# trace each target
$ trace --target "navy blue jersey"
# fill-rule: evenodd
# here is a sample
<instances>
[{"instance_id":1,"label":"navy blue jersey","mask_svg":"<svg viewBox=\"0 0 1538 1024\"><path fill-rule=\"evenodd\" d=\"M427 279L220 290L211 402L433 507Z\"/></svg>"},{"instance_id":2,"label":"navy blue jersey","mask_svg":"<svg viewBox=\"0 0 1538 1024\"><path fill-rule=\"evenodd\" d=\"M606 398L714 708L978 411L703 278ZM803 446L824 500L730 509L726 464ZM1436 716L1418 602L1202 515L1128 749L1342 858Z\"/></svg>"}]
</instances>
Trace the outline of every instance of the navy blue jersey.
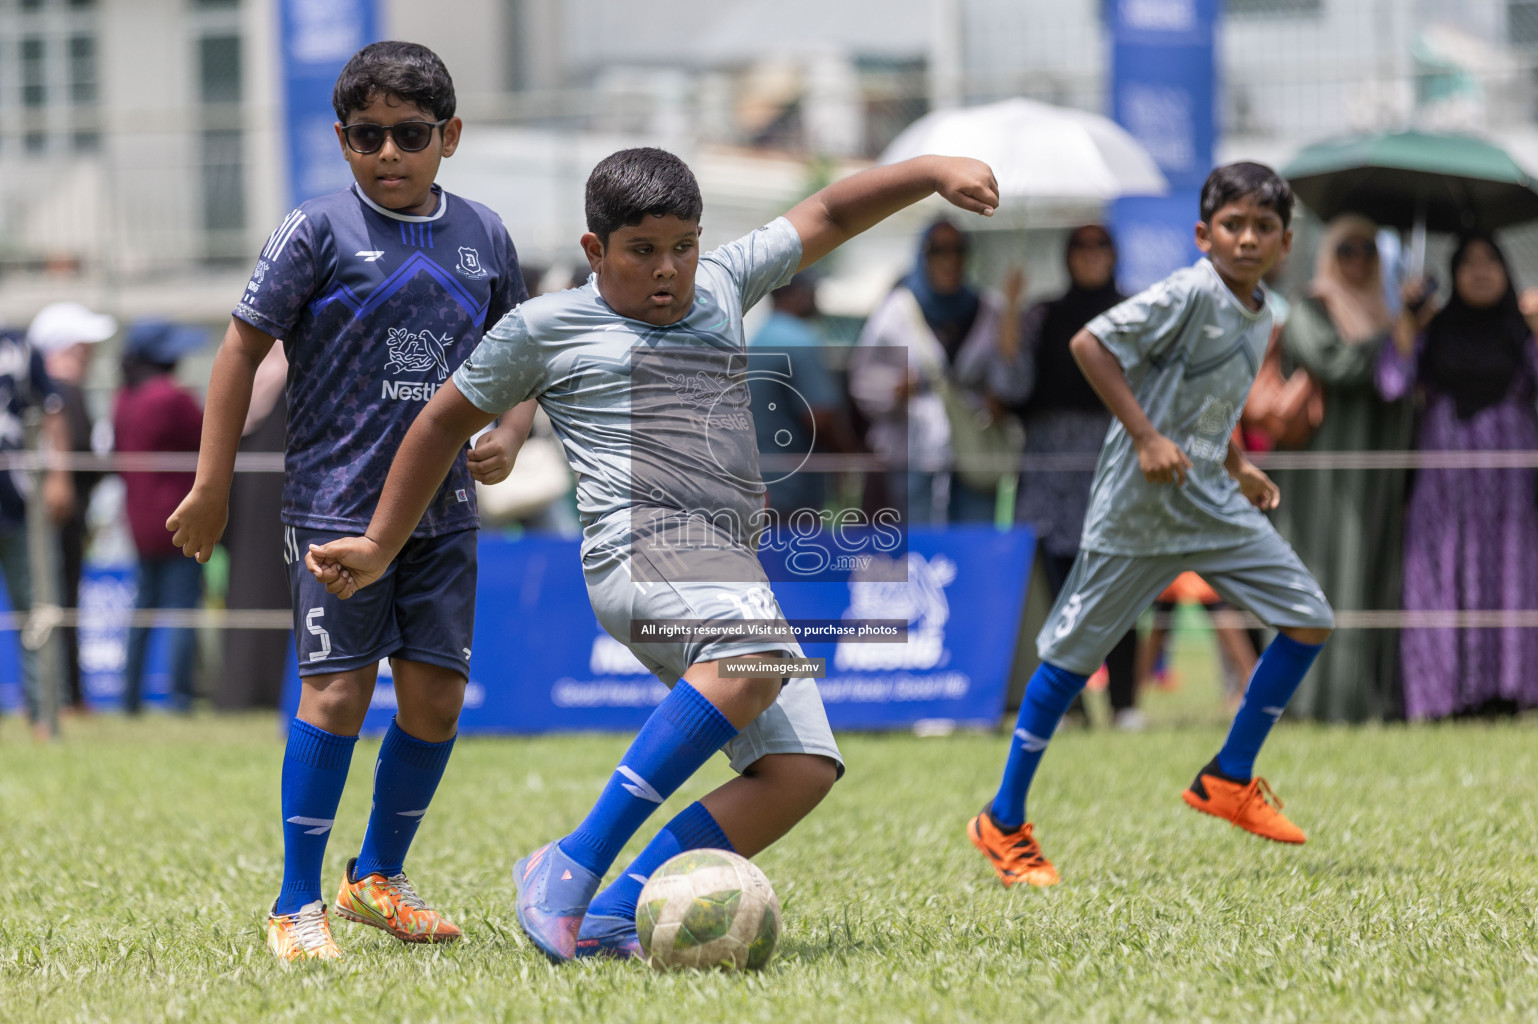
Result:
<instances>
[{"instance_id":1,"label":"navy blue jersey","mask_svg":"<svg viewBox=\"0 0 1538 1024\"><path fill-rule=\"evenodd\" d=\"M361 533L372 516L393 457L416 415L491 326L527 296L513 245L501 220L488 208L436 188L438 207L430 216L407 216L379 207L354 187L308 201L288 215L266 243L234 316L283 341L289 364L287 383L288 423L282 520L286 525ZM474 486L462 451L413 535L427 537L477 526Z\"/></svg>"},{"instance_id":2,"label":"navy blue jersey","mask_svg":"<svg viewBox=\"0 0 1538 1024\"><path fill-rule=\"evenodd\" d=\"M28 408L54 398L54 387L45 370L42 356L26 342L24 333L0 329L0 453L25 450L25 413ZM26 520L26 496L31 488L25 470L0 471L0 524L19 525Z\"/></svg>"}]
</instances>

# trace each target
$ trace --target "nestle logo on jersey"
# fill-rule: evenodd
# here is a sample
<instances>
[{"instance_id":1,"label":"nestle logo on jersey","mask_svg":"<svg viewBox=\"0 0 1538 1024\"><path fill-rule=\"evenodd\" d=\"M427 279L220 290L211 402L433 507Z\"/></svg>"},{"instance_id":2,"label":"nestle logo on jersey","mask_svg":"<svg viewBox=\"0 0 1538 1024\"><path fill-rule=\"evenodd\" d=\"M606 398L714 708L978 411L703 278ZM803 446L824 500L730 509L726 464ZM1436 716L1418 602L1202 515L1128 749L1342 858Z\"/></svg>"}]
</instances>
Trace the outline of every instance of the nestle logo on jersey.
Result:
<instances>
[{"instance_id":1,"label":"nestle logo on jersey","mask_svg":"<svg viewBox=\"0 0 1538 1024\"><path fill-rule=\"evenodd\" d=\"M388 355L386 370L398 374L426 374L432 370L432 380L408 380L388 379L383 382L381 396L386 399L424 401L430 399L449 373L447 350L455 340L447 335L437 336L427 329L414 332L404 328L389 328L386 339Z\"/></svg>"},{"instance_id":2,"label":"nestle logo on jersey","mask_svg":"<svg viewBox=\"0 0 1538 1024\"><path fill-rule=\"evenodd\" d=\"M385 380L382 385L381 398L385 399L415 401L425 401L430 400L439 388L441 384L429 382L413 382L393 380Z\"/></svg>"}]
</instances>

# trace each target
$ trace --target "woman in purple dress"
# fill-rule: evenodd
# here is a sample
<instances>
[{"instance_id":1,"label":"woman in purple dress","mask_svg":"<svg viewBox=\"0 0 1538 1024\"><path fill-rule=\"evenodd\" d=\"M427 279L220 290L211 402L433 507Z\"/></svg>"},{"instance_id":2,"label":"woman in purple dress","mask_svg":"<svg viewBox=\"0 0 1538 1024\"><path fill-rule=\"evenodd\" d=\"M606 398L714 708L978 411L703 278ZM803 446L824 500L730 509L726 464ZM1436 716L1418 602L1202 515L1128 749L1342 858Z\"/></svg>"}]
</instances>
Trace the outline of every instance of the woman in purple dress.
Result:
<instances>
[{"instance_id":1,"label":"woman in purple dress","mask_svg":"<svg viewBox=\"0 0 1538 1024\"><path fill-rule=\"evenodd\" d=\"M1433 312L1423 282L1409 282L1394 345L1385 347L1378 371L1378 386L1386 399L1403 397L1418 385L1424 400L1416 442L1421 451L1538 450L1538 351L1534 342L1538 292L1518 297L1503 255L1489 237L1462 240L1452 259L1453 294L1444 309ZM1419 469L1412 484L1405 530L1404 608L1411 613L1538 609L1538 482L1532 469L1466 468ZM1412 720L1538 707L1538 629L1436 626L1403 630L1402 647L1406 716Z\"/></svg>"}]
</instances>

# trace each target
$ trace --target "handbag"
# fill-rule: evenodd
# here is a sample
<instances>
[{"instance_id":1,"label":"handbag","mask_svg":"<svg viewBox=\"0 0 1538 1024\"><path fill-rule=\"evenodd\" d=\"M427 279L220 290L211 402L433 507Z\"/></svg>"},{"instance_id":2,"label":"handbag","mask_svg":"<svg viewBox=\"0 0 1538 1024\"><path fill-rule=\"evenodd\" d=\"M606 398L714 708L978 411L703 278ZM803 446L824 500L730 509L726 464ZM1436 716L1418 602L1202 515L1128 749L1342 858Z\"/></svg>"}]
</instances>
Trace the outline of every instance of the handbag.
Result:
<instances>
[{"instance_id":1,"label":"handbag","mask_svg":"<svg viewBox=\"0 0 1538 1024\"><path fill-rule=\"evenodd\" d=\"M1324 419L1324 389L1300 366L1289 376L1283 374L1279 327L1274 329L1268 347L1246 401L1241 420L1245 428L1259 431L1269 437L1279 449L1299 449L1305 446Z\"/></svg>"},{"instance_id":2,"label":"handbag","mask_svg":"<svg viewBox=\"0 0 1538 1024\"><path fill-rule=\"evenodd\" d=\"M916 298L907 289L903 289L908 314L922 349L919 362L930 385L941 400L950 430L950 444L956 463L953 472L967 486L978 491L995 491L1005 478L1017 475L1025 440L1023 427L1011 416L995 417L988 408L975 406L950 379L938 357L939 345L929 328Z\"/></svg>"}]
</instances>

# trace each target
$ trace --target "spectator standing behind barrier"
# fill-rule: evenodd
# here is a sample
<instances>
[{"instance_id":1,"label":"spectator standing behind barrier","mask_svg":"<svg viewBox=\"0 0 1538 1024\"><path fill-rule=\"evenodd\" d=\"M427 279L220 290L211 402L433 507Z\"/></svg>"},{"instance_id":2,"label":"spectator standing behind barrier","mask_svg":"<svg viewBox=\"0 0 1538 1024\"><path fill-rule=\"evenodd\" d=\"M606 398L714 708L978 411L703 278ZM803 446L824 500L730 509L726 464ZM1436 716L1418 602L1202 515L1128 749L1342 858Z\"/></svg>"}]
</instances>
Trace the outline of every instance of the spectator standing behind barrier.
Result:
<instances>
[{"instance_id":1,"label":"spectator standing behind barrier","mask_svg":"<svg viewBox=\"0 0 1538 1024\"><path fill-rule=\"evenodd\" d=\"M51 384L61 400L60 412L69 452L91 453L93 424L82 386L97 344L117 333L117 322L112 316L96 313L79 303L63 301L47 305L34 317L28 329L27 342L44 357ZM71 474L73 489L71 513L59 526L60 604L68 609L78 606L87 534L86 514L93 492L101 477L99 472L78 471ZM77 629L69 627L61 629L64 659L64 695L67 705L80 714L88 710L82 689Z\"/></svg>"},{"instance_id":2,"label":"spectator standing behind barrier","mask_svg":"<svg viewBox=\"0 0 1538 1024\"><path fill-rule=\"evenodd\" d=\"M1019 272L1012 272L1004 288L1005 306L998 335L997 357L990 367L990 391L1024 423L1026 456L1077 453L1097 457L1111 424L1111 414L1084 377L1070 351L1068 342L1090 320L1124 300L1115 283L1117 255L1113 238L1102 225L1085 225L1069 233L1064 256L1071 285L1061 297L1035 305L1021 317L1017 308L1025 283ZM1024 471L1020 480L1015 518L1036 530L1051 594L1055 601L1078 553L1094 470ZM1135 626L1121 638L1106 659L1108 695L1115 725L1135 729L1143 723L1135 706L1137 635Z\"/></svg>"},{"instance_id":3,"label":"spectator standing behind barrier","mask_svg":"<svg viewBox=\"0 0 1538 1024\"><path fill-rule=\"evenodd\" d=\"M67 444L59 399L47 374L42 355L30 346L21 332L0 328L0 452L21 452L26 448L25 416L30 409L40 406L44 409L44 430L53 449L60 450ZM31 612L33 589L27 530L27 503L31 493L30 474L24 470L0 471L0 570L4 575L10 607L19 614ZM36 739L46 740L52 737L52 726L42 718L43 704L39 678L38 652L21 646L21 661L24 704ZM74 506L73 484L67 472L52 469L45 474L43 498L54 523L61 523L71 514Z\"/></svg>"},{"instance_id":4,"label":"spectator standing behind barrier","mask_svg":"<svg viewBox=\"0 0 1538 1024\"><path fill-rule=\"evenodd\" d=\"M1374 222L1350 213L1332 221L1317 253L1315 273L1307 295L1293 302L1280 338L1281 368L1287 374L1303 373L1323 411L1316 428L1300 447L1316 451L1397 451L1410 447L1414 413L1409 401L1383 399L1373 379L1380 354L1389 346L1394 317L1386 304ZM1273 522L1311 570L1336 609L1397 609L1401 593L1403 514L1407 473L1396 469L1362 471L1326 470L1281 471L1274 475L1286 498L1273 515ZM1324 649L1289 708L1317 719L1355 721L1399 714L1399 636L1395 630L1346 630Z\"/></svg>"},{"instance_id":5,"label":"spectator standing behind barrier","mask_svg":"<svg viewBox=\"0 0 1538 1024\"><path fill-rule=\"evenodd\" d=\"M752 412L760 456L824 454L851 451L854 447L841 389L821 357L824 341L810 323L818 316L815 275L802 271L781 288L771 292L772 313L751 342L750 389ZM777 512L783 524L799 509L821 510L827 497L827 473L786 468L765 470L769 507ZM788 371L789 379L779 377Z\"/></svg>"},{"instance_id":6,"label":"spectator standing behind barrier","mask_svg":"<svg viewBox=\"0 0 1538 1024\"><path fill-rule=\"evenodd\" d=\"M137 322L128 330L123 361L124 383L115 400L114 425L118 453L196 452L200 444L202 413L193 395L175 382L173 375L179 359L205 345L209 337L204 329L155 320ZM124 472L127 512L139 559L136 610L151 608L193 609L201 602L202 564L183 557L164 524L193 484L193 472ZM171 629L172 709L189 712L193 693L194 630L187 628ZM146 650L150 629L137 625L130 630L125 678L125 709L130 715L140 712Z\"/></svg>"},{"instance_id":7,"label":"spectator standing behind barrier","mask_svg":"<svg viewBox=\"0 0 1538 1024\"><path fill-rule=\"evenodd\" d=\"M290 599L288 574L283 555L283 526L280 518L284 474L271 472L244 472L235 474L231 486L228 523L222 541L229 559L227 609L234 610L286 610ZM223 631L223 662L214 694L214 705L221 710L279 706L282 681L293 643L287 631L264 629L230 629ZM240 440L239 452L281 453L285 449L287 406L284 395L288 365L281 345L274 345L258 366L252 386L252 397Z\"/></svg>"},{"instance_id":8,"label":"spectator standing behind barrier","mask_svg":"<svg viewBox=\"0 0 1538 1024\"><path fill-rule=\"evenodd\" d=\"M1415 445L1420 451L1538 451L1538 354L1533 337L1538 330L1538 290L1519 297L1503 254L1489 237L1470 237L1460 243L1452 259L1453 292L1446 306L1433 316L1424 281L1405 282L1405 311L1378 368L1378 384L1387 399L1401 399L1418 383L1425 398ZM1410 612L1538 609L1538 513L1534 469L1470 468L1420 469L1413 480L1405 525L1404 606ZM1538 630L1515 628L1406 628L1402 635L1405 715L1412 720L1538 707Z\"/></svg>"},{"instance_id":9,"label":"spectator standing behind barrier","mask_svg":"<svg viewBox=\"0 0 1538 1024\"><path fill-rule=\"evenodd\" d=\"M850 364L850 395L871 422L868 445L892 467L892 487L900 494L906 490L908 522L918 524L992 521L996 494L968 487L955 473L946 408L935 384L942 376L959 386L979 408L999 328L1000 303L966 284L967 236L943 218L924 231L914 268L873 312L862 332ZM879 347L906 348L906 374L871 351Z\"/></svg>"}]
</instances>

